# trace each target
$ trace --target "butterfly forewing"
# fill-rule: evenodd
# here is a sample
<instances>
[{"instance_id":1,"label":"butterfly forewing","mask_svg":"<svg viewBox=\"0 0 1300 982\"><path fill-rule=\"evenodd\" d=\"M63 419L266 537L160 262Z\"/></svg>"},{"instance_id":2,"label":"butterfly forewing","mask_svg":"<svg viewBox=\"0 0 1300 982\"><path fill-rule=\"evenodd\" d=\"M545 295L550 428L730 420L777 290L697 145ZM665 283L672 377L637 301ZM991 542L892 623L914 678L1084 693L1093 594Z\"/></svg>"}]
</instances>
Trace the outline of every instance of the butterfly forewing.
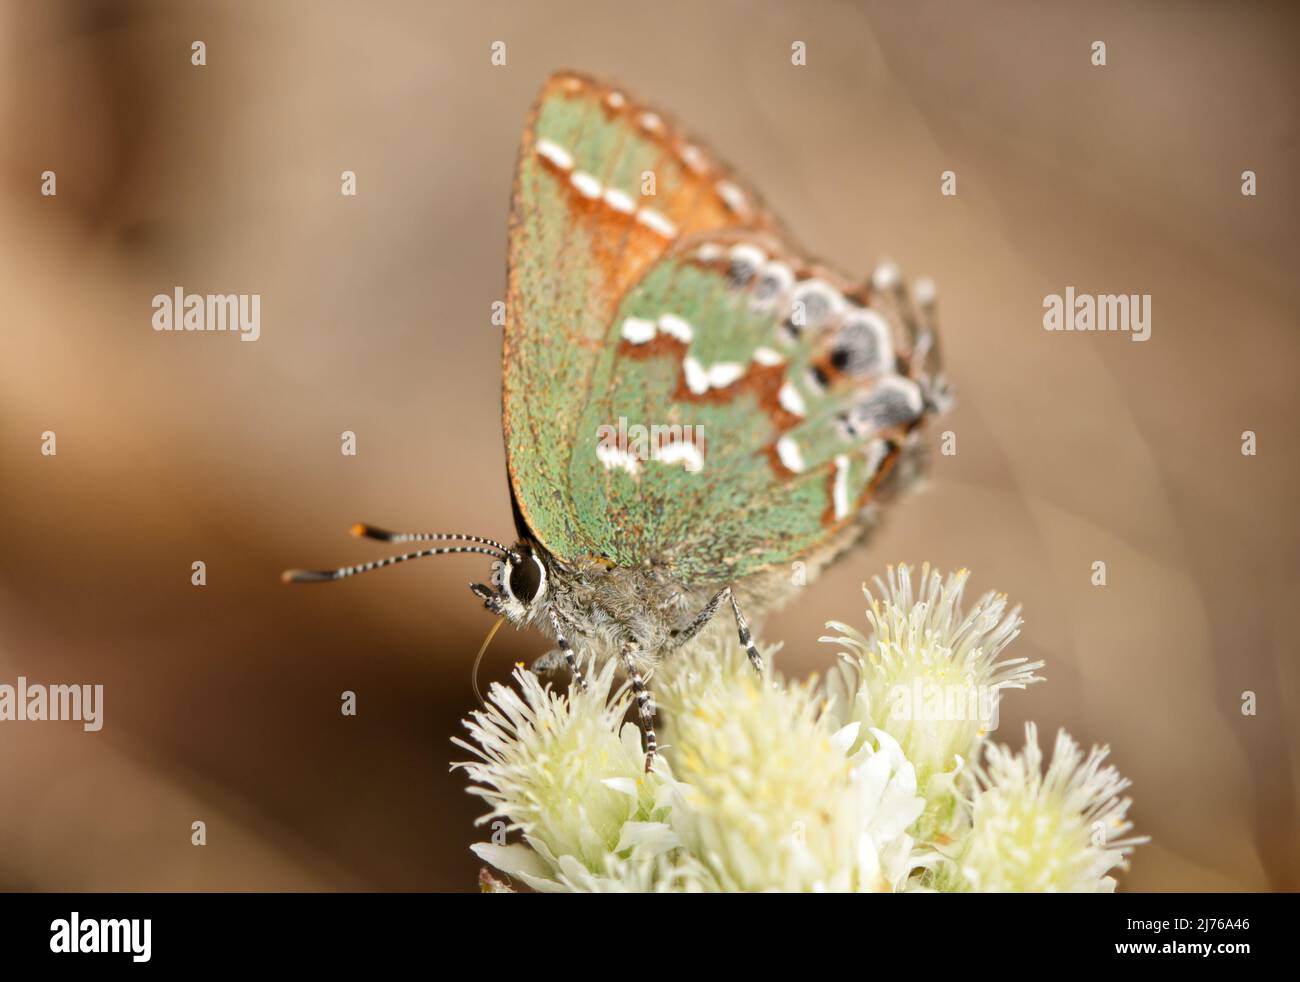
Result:
<instances>
[{"instance_id":1,"label":"butterfly forewing","mask_svg":"<svg viewBox=\"0 0 1300 982\"><path fill-rule=\"evenodd\" d=\"M530 533L561 560L596 555L623 567L656 566L691 584L724 584L819 553L856 522L908 445L928 406L913 362L916 318L867 286L851 291L841 277L801 258L749 189L656 112L637 106L619 90L564 73L547 82L523 140L512 219L509 311L505 344L505 426L512 488Z\"/></svg>"}]
</instances>

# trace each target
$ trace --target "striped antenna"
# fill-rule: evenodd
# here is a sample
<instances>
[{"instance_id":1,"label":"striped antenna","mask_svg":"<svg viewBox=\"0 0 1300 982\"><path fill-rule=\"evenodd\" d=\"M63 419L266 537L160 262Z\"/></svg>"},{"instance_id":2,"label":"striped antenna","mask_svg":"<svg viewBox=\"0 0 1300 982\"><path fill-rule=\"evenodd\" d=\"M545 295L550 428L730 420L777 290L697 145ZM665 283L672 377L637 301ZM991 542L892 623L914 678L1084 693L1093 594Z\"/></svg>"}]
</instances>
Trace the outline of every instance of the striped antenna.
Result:
<instances>
[{"instance_id":1,"label":"striped antenna","mask_svg":"<svg viewBox=\"0 0 1300 982\"><path fill-rule=\"evenodd\" d=\"M492 550L479 546L451 546L427 549L386 558L357 565L344 567L332 570L288 570L281 574L282 582L291 583L322 582L338 580L403 562L426 557L446 554L473 553L487 555L499 560L509 558Z\"/></svg>"},{"instance_id":2,"label":"striped antenna","mask_svg":"<svg viewBox=\"0 0 1300 982\"><path fill-rule=\"evenodd\" d=\"M492 546L505 555L517 561L521 558L513 551L503 544L493 539L473 535L449 533L398 533L364 523L353 524L351 531L354 536L368 538L391 543L399 543L458 540Z\"/></svg>"}]
</instances>

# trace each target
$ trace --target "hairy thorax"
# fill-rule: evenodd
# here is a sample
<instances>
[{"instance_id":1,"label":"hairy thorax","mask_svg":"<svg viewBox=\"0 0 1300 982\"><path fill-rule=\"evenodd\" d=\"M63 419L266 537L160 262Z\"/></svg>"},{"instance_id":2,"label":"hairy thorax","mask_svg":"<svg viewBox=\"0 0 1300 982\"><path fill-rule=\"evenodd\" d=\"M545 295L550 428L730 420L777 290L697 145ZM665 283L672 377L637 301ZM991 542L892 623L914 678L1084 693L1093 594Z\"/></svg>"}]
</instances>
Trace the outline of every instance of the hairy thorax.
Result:
<instances>
[{"instance_id":1,"label":"hairy thorax","mask_svg":"<svg viewBox=\"0 0 1300 982\"><path fill-rule=\"evenodd\" d=\"M546 601L533 607L531 624L552 637L550 614L555 613L580 650L594 654L598 660L618 655L629 641L634 648L633 660L649 668L678 649L681 635L722 587L730 586L738 603L751 617L755 626L761 625L764 615L778 609L803 587L812 582L823 567L858 538L872 517L869 513L797 568L782 566L731 583L687 584L674 575L670 564L646 563L637 567L613 567L596 560L579 560L568 564L550 556L547 568L551 586ZM736 627L729 608L715 615L690 644L713 644L735 638Z\"/></svg>"}]
</instances>

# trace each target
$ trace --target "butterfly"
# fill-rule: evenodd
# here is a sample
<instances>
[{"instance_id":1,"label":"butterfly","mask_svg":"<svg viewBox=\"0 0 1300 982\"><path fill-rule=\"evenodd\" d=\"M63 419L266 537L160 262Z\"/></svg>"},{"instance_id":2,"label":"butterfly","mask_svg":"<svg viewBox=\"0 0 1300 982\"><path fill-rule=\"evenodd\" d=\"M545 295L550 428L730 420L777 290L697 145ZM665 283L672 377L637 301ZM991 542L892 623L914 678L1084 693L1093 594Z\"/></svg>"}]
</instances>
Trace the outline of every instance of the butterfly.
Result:
<instances>
[{"instance_id":1,"label":"butterfly","mask_svg":"<svg viewBox=\"0 0 1300 982\"><path fill-rule=\"evenodd\" d=\"M497 617L550 635L573 680L584 686L578 654L618 658L635 694L650 771L658 750L648 678L660 661L694 640L735 632L760 674L765 668L747 619L774 609L877 523L881 506L920 476L926 455L920 427L951 401L940 367L933 288L922 282L910 293L893 264L881 263L867 282L856 285L805 256L745 182L667 118L614 86L577 73L563 71L547 79L524 130L513 191L503 355L503 426L517 540L512 546L486 537L445 533L396 533L366 525L353 528L358 535L395 543L448 542L357 566L284 574L293 582L330 581L416 558L457 553L483 553L499 564L494 584L470 587Z\"/></svg>"}]
</instances>

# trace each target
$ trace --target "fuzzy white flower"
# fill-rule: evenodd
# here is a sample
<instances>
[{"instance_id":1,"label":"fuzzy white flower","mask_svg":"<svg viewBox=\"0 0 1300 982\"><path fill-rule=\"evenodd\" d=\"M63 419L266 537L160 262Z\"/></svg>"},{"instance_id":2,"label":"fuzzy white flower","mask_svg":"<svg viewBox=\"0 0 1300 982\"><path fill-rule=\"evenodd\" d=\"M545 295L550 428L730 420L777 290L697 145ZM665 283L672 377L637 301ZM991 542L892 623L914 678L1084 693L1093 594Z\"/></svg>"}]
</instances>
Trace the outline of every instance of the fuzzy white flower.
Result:
<instances>
[{"instance_id":1,"label":"fuzzy white flower","mask_svg":"<svg viewBox=\"0 0 1300 982\"><path fill-rule=\"evenodd\" d=\"M493 806L477 823L494 825L494 841L472 847L480 857L508 874L518 876L537 890L572 889L576 883L591 888L600 877L619 881L626 872L622 861L634 853L640 863L677 844L670 828L655 819L656 795L663 787L657 775L644 775L640 732L634 724L622 722L629 702L625 686L611 696L615 666L611 661L590 676L587 688L562 695L543 685L533 673L520 669L513 674L519 690L494 683L486 710L474 712L465 724L474 743L453 740L479 759L459 764L476 784L469 789ZM526 844L504 845L505 834L521 830Z\"/></svg>"},{"instance_id":2,"label":"fuzzy white flower","mask_svg":"<svg viewBox=\"0 0 1300 982\"><path fill-rule=\"evenodd\" d=\"M717 889L732 891L886 891L902 889L911 871L921 863L906 832L925 806L916 792L915 774L894 740L877 732L878 750L857 739L859 724L836 728L813 684L783 684L756 676L739 647L690 655L658 687L666 721L665 755L672 763L670 823L684 847L711 875Z\"/></svg>"},{"instance_id":3,"label":"fuzzy white flower","mask_svg":"<svg viewBox=\"0 0 1300 982\"><path fill-rule=\"evenodd\" d=\"M915 596L910 569L901 565L870 599L871 637L832 621L846 650L828 688L754 673L738 644L702 643L663 660L652 680L663 747L652 774L643 774L642 734L627 718L628 686L616 686L616 661L587 669L588 688L559 694L528 671L515 671L513 686L493 685L487 707L466 721L470 741L454 741L477 758L461 765L475 782L470 791L488 801L492 840L472 847L485 862L536 890L574 892L1009 890L1107 890L1138 838L1128 838L1126 785L1098 749L1087 756L1063 733L1045 775L1034 729L1020 755L985 742L1001 690L1035 682L1042 663L1000 657L1022 624L1003 596L988 594L963 613L964 570L945 578L925 567ZM485 872L480 883L489 892L512 888Z\"/></svg>"},{"instance_id":4,"label":"fuzzy white flower","mask_svg":"<svg viewBox=\"0 0 1300 982\"><path fill-rule=\"evenodd\" d=\"M633 847L626 857L616 854L607 855L602 864L602 872L594 873L571 856L556 857L534 840L529 840L529 845L519 844L504 846L477 844L472 848L476 855L539 892L566 892L583 893L716 892L712 879L704 869L690 857L678 852L662 852L639 846ZM514 892L510 885L481 874L480 883L484 892Z\"/></svg>"},{"instance_id":5,"label":"fuzzy white flower","mask_svg":"<svg viewBox=\"0 0 1300 982\"><path fill-rule=\"evenodd\" d=\"M987 592L967 613L962 610L962 596L969 573L965 569L944 578L926 564L921 571L918 593L913 594L912 571L905 565L889 569L887 582L876 579L878 597L864 586L872 632L869 638L838 621L827 624L841 635L820 639L847 648L838 674L832 676L831 689L839 719L890 733L916 769L919 784L932 803L920 834L938 835L949 828L956 810L955 777L997 719L998 699L1005 688L1023 688L1041 678L1033 673L1044 663L998 658L1020 630L1019 608L1008 611L1006 596Z\"/></svg>"},{"instance_id":6,"label":"fuzzy white flower","mask_svg":"<svg viewBox=\"0 0 1300 982\"><path fill-rule=\"evenodd\" d=\"M1026 747L1018 754L994 744L987 745L984 763L973 768L970 832L959 847L948 876L940 878L941 887L989 892L1113 892L1116 882L1108 873L1117 868L1126 868L1126 857L1145 837L1124 837L1132 827L1126 816L1131 800L1118 797L1129 784L1112 765L1103 765L1109 749L1094 747L1086 757L1063 729L1057 736L1053 758L1044 775L1035 725L1026 725Z\"/></svg>"}]
</instances>

